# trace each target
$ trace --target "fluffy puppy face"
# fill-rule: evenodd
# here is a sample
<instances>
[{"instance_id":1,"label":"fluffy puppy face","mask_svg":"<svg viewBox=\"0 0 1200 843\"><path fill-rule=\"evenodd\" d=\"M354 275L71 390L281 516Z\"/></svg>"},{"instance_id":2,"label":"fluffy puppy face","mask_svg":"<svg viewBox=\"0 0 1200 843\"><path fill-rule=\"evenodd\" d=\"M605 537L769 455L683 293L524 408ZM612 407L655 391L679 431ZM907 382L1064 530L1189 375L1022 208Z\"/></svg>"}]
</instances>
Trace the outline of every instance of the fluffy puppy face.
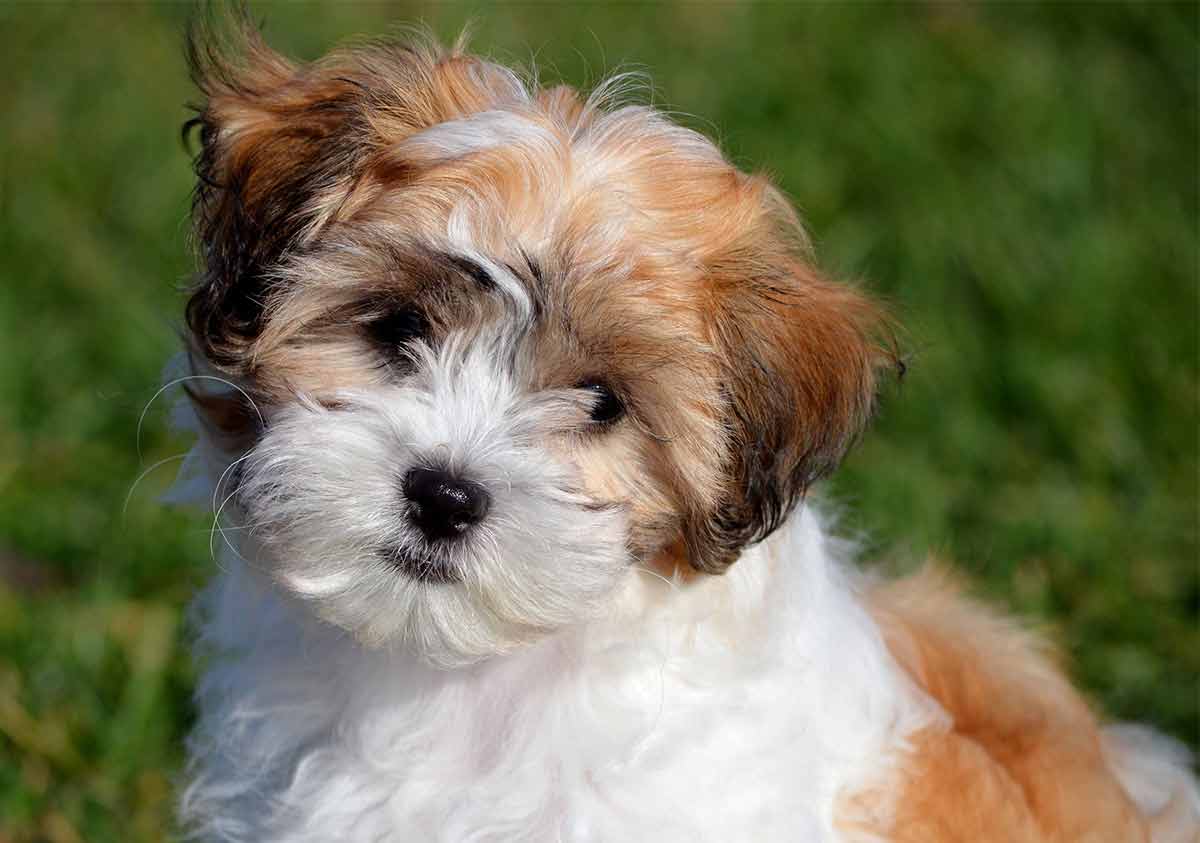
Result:
<instances>
[{"instance_id":1,"label":"fluffy puppy face","mask_svg":"<svg viewBox=\"0 0 1200 843\"><path fill-rule=\"evenodd\" d=\"M247 31L232 60L195 41L192 62L203 93L195 216L203 269L186 310L193 352L253 396L257 414L231 396L194 396L237 463L237 505L262 563L284 589L310 601L320 615L374 645L404 639L436 663L458 663L505 651L548 630L602 611L631 566L675 562L717 574L777 525L811 482L835 465L869 413L880 351L870 339L877 312L854 292L824 280L804 261L801 230L785 200L765 179L737 172L708 140L644 106L613 106L603 91L585 99L569 88L538 89L496 64L426 44L385 43L343 51L311 65L294 66Z\"/></svg>"}]
</instances>

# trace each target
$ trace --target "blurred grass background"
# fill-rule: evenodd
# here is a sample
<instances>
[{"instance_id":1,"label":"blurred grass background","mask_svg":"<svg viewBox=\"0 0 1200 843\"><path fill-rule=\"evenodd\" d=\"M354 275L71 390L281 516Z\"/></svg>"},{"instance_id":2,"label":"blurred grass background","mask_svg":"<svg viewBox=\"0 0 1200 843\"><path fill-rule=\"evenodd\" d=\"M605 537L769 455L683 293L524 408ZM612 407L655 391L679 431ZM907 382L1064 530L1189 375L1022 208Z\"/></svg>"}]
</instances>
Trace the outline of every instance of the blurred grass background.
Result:
<instances>
[{"instance_id":1,"label":"blurred grass background","mask_svg":"<svg viewBox=\"0 0 1200 843\"><path fill-rule=\"evenodd\" d=\"M277 47L309 59L347 35L379 32L393 22L425 20L446 38L475 17L475 48L511 62L537 58L544 76L584 84L626 63L651 70L661 101L690 114L743 166L768 168L804 210L825 267L842 276L860 277L894 304L915 355L908 380L888 396L877 425L829 489L874 556L901 570L931 552L955 561L994 599L1049 625L1072 657L1077 677L1110 714L1154 722L1197 747L1200 662L1198 544L1197 5L972 6L947 3L908 5L769 5L555 6L255 5ZM156 841L170 836L171 789L189 716L190 671L181 608L210 570L207 518L167 510L156 503L175 466L152 472L122 518L122 502L141 468L186 449L165 427L165 400L149 412L138 462L136 423L176 342L181 286L190 268L186 220L192 173L177 134L191 96L179 47L188 10L178 5L0 5L0 373L0 841Z\"/></svg>"}]
</instances>

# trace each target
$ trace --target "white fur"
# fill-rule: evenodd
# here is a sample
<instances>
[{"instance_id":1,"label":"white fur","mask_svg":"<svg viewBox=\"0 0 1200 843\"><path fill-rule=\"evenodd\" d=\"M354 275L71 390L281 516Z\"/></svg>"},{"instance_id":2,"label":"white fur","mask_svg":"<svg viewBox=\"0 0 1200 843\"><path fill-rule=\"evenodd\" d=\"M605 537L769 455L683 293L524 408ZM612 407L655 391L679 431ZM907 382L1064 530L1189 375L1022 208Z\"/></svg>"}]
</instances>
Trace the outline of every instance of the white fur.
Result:
<instances>
[{"instance_id":1,"label":"white fur","mask_svg":"<svg viewBox=\"0 0 1200 843\"><path fill-rule=\"evenodd\" d=\"M1103 734L1103 744L1110 766L1127 793L1150 824L1152 843L1195 843L1200 829L1200 790L1191 771L1191 755L1183 745L1144 726L1132 724L1120 724L1106 727Z\"/></svg>"},{"instance_id":2,"label":"white fur","mask_svg":"<svg viewBox=\"0 0 1200 843\"><path fill-rule=\"evenodd\" d=\"M436 353L423 345L412 351L416 372L396 386L340 395L338 410L302 400L279 411L245 461L239 496L245 507L253 553L242 555L281 582L289 593L311 603L320 617L348 630L369 646L404 641L444 667L508 651L547 630L596 614L626 566L624 513L615 507L597 507L578 491L564 463L544 451L541 442L579 425L587 405L575 391L547 391L524 397L519 391L521 360L512 336L490 330L476 337L452 333ZM487 519L442 553L461 575L461 582L428 584L398 572L396 559L422 554L423 538L405 517L400 481L410 469L430 465L442 467L489 490L493 502Z\"/></svg>"},{"instance_id":3,"label":"white fur","mask_svg":"<svg viewBox=\"0 0 1200 843\"><path fill-rule=\"evenodd\" d=\"M514 144L540 144L549 149L555 149L559 144L554 134L527 116L505 110L477 112L469 116L437 124L412 136L397 147L397 151L412 160L426 164L455 159L469 154Z\"/></svg>"},{"instance_id":4,"label":"white fur","mask_svg":"<svg viewBox=\"0 0 1200 843\"><path fill-rule=\"evenodd\" d=\"M769 541L750 549L726 576L672 583L631 563L624 545L625 515L619 508L591 506L577 491L569 443L589 407L578 390L523 392L520 335L486 327L414 350L412 372L389 387L341 395L335 409L302 399L273 413L257 445L229 472L203 438L183 476L218 503L230 485L234 526L222 534L222 571L195 606L198 650L205 665L180 819L195 836L213 841L839 841L834 819L838 796L885 780L910 734L939 721L942 713L897 668L856 592L855 577L811 508L803 508ZM397 489L404 471L433 459L490 490L493 510L453 552L461 582L421 583L394 567L378 547L408 548L420 541L405 520Z\"/></svg>"},{"instance_id":5,"label":"white fur","mask_svg":"<svg viewBox=\"0 0 1200 843\"><path fill-rule=\"evenodd\" d=\"M627 568L607 618L569 626L516 653L452 671L432 667L403 648L370 650L281 597L274 585L234 558L199 603L201 643L211 662L197 693L201 716L191 741L191 782L183 799L183 820L206 839L236 841L422 840L437 841L843 840L833 824L836 796L878 780L909 734L939 718L936 708L896 669L813 511L804 510L770 541L748 552L725 577L705 579L685 588Z\"/></svg>"}]
</instances>

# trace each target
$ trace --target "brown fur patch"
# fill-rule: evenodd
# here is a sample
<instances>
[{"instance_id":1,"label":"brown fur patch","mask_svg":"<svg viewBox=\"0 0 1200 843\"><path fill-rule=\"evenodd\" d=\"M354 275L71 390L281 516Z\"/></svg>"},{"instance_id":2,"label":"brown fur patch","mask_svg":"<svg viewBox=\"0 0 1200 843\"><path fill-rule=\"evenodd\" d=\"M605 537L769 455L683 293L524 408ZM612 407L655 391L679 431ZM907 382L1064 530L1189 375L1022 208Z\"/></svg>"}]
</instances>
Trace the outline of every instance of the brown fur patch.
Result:
<instances>
[{"instance_id":1,"label":"brown fur patch","mask_svg":"<svg viewBox=\"0 0 1200 843\"><path fill-rule=\"evenodd\" d=\"M891 826L873 830L901 843L932 841L997 841L1127 843L1149 840L1147 828L1107 765L1094 716L1057 667L1044 642L979 603L968 599L946 574L932 567L909 579L878 585L868 598L896 659L954 720L950 731L918 735L904 769Z\"/></svg>"},{"instance_id":2,"label":"brown fur patch","mask_svg":"<svg viewBox=\"0 0 1200 843\"><path fill-rule=\"evenodd\" d=\"M687 538L694 565L716 573L735 560L743 545L768 535L780 524L810 485L835 467L870 417L875 397L877 368L885 361L894 362L894 357L872 339L883 318L876 306L851 289L828 282L802 262L781 257L761 265L762 252L738 257L715 273L712 329L714 344L723 351L732 427L730 482L716 508L693 517Z\"/></svg>"}]
</instances>

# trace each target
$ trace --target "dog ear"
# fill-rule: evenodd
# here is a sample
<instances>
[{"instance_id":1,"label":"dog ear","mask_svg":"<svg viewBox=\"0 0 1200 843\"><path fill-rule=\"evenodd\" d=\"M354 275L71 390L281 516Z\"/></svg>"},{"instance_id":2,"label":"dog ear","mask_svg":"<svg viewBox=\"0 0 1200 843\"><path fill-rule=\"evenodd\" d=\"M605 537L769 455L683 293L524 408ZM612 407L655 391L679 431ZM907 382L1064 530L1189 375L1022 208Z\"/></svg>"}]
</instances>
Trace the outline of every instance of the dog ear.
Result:
<instances>
[{"instance_id":1,"label":"dog ear","mask_svg":"<svg viewBox=\"0 0 1200 843\"><path fill-rule=\"evenodd\" d=\"M226 26L193 25L187 51L193 78L206 99L183 129L198 129L201 147L195 163L197 181L192 214L203 270L186 309L194 346L217 368L232 375L247 375L248 348L262 327L264 306L272 292L272 272L288 253L357 205L352 199L366 197L377 184L397 185L412 174L388 152L406 137L437 124L494 107L497 102L521 96L524 90L514 73L465 54L461 41L447 50L430 37L416 32L409 39L337 51L314 63L297 65L271 49L243 13Z\"/></svg>"},{"instance_id":2,"label":"dog ear","mask_svg":"<svg viewBox=\"0 0 1200 843\"><path fill-rule=\"evenodd\" d=\"M189 34L188 57L193 77L205 99L196 116L184 126L185 135L197 128L201 147L195 162L197 181L193 202L194 227L202 269L187 306L187 320L194 346L215 366L229 374L244 374L245 349L260 327L272 267L318 220L326 205L337 201L337 189L344 174L350 173L361 145L346 140L354 120L357 89L350 79L340 79L297 66L267 46L254 26L243 15L217 31L214 27L195 24Z\"/></svg>"},{"instance_id":3,"label":"dog ear","mask_svg":"<svg viewBox=\"0 0 1200 843\"><path fill-rule=\"evenodd\" d=\"M853 288L827 281L804 261L788 255L785 248L755 246L726 256L713 270L717 306L713 307L712 339L723 361L729 449L725 468L727 484L716 508L687 517L684 536L690 563L699 570L718 574L731 565L746 545L766 537L779 526L812 483L834 469L872 414L878 370L883 365L901 366L894 350L876 340L887 322L878 306Z\"/></svg>"}]
</instances>

